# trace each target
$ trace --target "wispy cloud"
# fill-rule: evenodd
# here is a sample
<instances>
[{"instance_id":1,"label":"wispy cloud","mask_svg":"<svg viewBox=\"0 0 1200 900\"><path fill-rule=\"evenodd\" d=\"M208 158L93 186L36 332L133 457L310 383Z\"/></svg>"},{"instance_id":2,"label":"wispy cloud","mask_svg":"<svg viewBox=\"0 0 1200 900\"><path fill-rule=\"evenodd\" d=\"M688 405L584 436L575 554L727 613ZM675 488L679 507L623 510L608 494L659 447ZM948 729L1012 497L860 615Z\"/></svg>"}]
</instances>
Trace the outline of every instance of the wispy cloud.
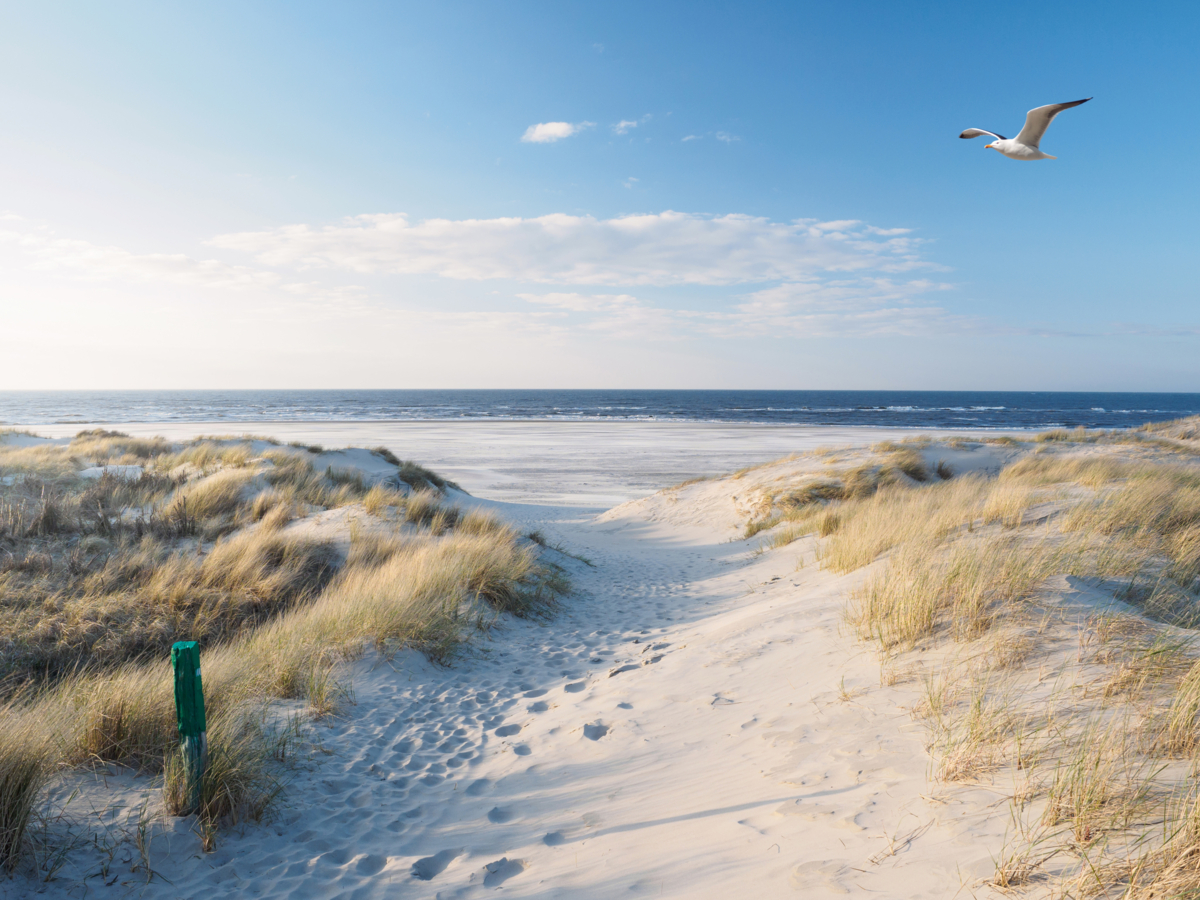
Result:
<instances>
[{"instance_id":1,"label":"wispy cloud","mask_svg":"<svg viewBox=\"0 0 1200 900\"><path fill-rule=\"evenodd\" d=\"M632 129L636 128L641 124L648 122L653 118L653 114L647 113L640 117L640 119L630 120L622 120L612 126L614 133L621 135L628 133Z\"/></svg>"},{"instance_id":2,"label":"wispy cloud","mask_svg":"<svg viewBox=\"0 0 1200 900\"><path fill-rule=\"evenodd\" d=\"M358 285L329 286L314 282L289 280L278 273L261 267L232 264L212 258L198 258L182 253L134 253L119 247L98 244L77 238L62 237L46 225L9 214L0 216L0 247L15 250L28 260L30 270L51 273L67 273L82 280L115 282L119 284L161 284L221 292L252 293L260 297L273 296L293 309L298 304L311 303L319 305L333 303L344 313L353 309L364 311L371 307L365 303L366 291Z\"/></svg>"},{"instance_id":3,"label":"wispy cloud","mask_svg":"<svg viewBox=\"0 0 1200 900\"><path fill-rule=\"evenodd\" d=\"M715 136L717 140L728 143L738 142L742 139L740 137L724 131L718 131Z\"/></svg>"},{"instance_id":4,"label":"wispy cloud","mask_svg":"<svg viewBox=\"0 0 1200 900\"><path fill-rule=\"evenodd\" d=\"M881 277L785 284L735 299L731 306L715 310L655 305L630 294L524 293L516 295L527 302L575 316L583 329L621 337L651 340L673 340L699 336L718 338L793 338L838 336L925 335L988 329L983 321L955 315L941 306L929 303L926 294L950 289L951 285L927 281L897 282Z\"/></svg>"},{"instance_id":5,"label":"wispy cloud","mask_svg":"<svg viewBox=\"0 0 1200 900\"><path fill-rule=\"evenodd\" d=\"M31 259L35 268L47 271L67 269L88 277L108 279L117 278L226 289L246 289L278 286L283 281L277 273L245 265L232 265L213 259L198 259L179 253L136 254L117 247L96 244L83 240L61 237L45 226L10 215L3 218L4 227L0 227L0 243L18 250Z\"/></svg>"},{"instance_id":6,"label":"wispy cloud","mask_svg":"<svg viewBox=\"0 0 1200 900\"><path fill-rule=\"evenodd\" d=\"M551 143L569 137L595 125L594 122L584 121L579 123L557 122L540 123L529 126L521 138L521 142L538 143Z\"/></svg>"},{"instance_id":7,"label":"wispy cloud","mask_svg":"<svg viewBox=\"0 0 1200 900\"><path fill-rule=\"evenodd\" d=\"M804 280L820 272L850 272L871 269L894 273L928 265L917 253L920 242L903 233L883 236L858 221L818 222L810 219L783 222L743 215L710 216L667 211L608 219L560 214L526 218L410 221L404 214L363 215L319 228L299 224L269 231L225 235L212 240L212 246L251 253L261 264L304 268L329 267L364 273L427 274L462 280L507 279L522 282L599 285L724 285Z\"/></svg>"},{"instance_id":8,"label":"wispy cloud","mask_svg":"<svg viewBox=\"0 0 1200 900\"><path fill-rule=\"evenodd\" d=\"M532 303L575 312L608 312L631 309L642 305L635 296L627 294L616 294L548 293L544 294L520 293L518 297Z\"/></svg>"},{"instance_id":9,"label":"wispy cloud","mask_svg":"<svg viewBox=\"0 0 1200 900\"><path fill-rule=\"evenodd\" d=\"M687 142L697 140L701 140L702 136L690 134L682 138L680 142Z\"/></svg>"}]
</instances>

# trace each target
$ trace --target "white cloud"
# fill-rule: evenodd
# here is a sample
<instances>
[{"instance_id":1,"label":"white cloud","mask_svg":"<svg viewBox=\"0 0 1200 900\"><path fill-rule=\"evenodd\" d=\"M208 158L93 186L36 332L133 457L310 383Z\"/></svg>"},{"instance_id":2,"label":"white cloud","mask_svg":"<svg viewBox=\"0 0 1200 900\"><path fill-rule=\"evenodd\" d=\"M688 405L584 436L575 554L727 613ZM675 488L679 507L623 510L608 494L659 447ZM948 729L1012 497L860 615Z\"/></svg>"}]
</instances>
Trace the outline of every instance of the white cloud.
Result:
<instances>
[{"instance_id":1,"label":"white cloud","mask_svg":"<svg viewBox=\"0 0 1200 900\"><path fill-rule=\"evenodd\" d=\"M682 138L680 142L685 142L702 139L701 136L690 134Z\"/></svg>"},{"instance_id":2,"label":"white cloud","mask_svg":"<svg viewBox=\"0 0 1200 900\"><path fill-rule=\"evenodd\" d=\"M569 137L596 124L592 122L585 121L579 123L555 122L541 123L529 126L521 138L521 142L544 143L551 143Z\"/></svg>"},{"instance_id":3,"label":"white cloud","mask_svg":"<svg viewBox=\"0 0 1200 900\"><path fill-rule=\"evenodd\" d=\"M688 337L739 338L801 338L805 337L939 334L988 329L984 322L955 315L923 298L925 294L949 289L953 286L927 281L897 282L882 278L863 278L824 282L788 283L738 298L730 307L714 310L654 306L630 294L524 293L516 295L527 302L561 311L560 315L576 314L583 329L621 337L654 340L676 340Z\"/></svg>"},{"instance_id":4,"label":"white cloud","mask_svg":"<svg viewBox=\"0 0 1200 900\"><path fill-rule=\"evenodd\" d=\"M916 253L919 242L902 234L882 236L856 220L822 223L811 220L780 222L743 215L710 216L667 211L608 219L558 213L539 217L455 220L431 219L413 223L403 214L362 215L320 229L301 224L268 231L224 235L211 241L214 246L251 253L263 265L309 268L328 267L363 273L428 274L463 280L505 279L523 282L601 285L724 285L806 280L821 272L904 271L927 265Z\"/></svg>"},{"instance_id":5,"label":"white cloud","mask_svg":"<svg viewBox=\"0 0 1200 900\"><path fill-rule=\"evenodd\" d=\"M621 135L626 134L629 130L637 127L639 123L637 120L623 120L613 126L613 130L616 134Z\"/></svg>"},{"instance_id":6,"label":"white cloud","mask_svg":"<svg viewBox=\"0 0 1200 900\"><path fill-rule=\"evenodd\" d=\"M724 131L719 131L715 134L717 140L728 143L736 142L741 140L740 136L733 135Z\"/></svg>"}]
</instances>

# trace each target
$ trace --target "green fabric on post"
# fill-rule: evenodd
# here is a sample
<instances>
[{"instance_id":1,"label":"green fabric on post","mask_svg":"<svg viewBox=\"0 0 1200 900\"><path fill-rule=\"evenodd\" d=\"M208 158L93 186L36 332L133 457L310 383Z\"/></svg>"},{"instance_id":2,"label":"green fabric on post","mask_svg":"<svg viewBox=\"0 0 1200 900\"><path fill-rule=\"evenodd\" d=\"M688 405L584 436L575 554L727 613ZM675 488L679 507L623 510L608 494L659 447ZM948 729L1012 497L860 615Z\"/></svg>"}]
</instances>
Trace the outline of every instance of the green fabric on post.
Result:
<instances>
[{"instance_id":1,"label":"green fabric on post","mask_svg":"<svg viewBox=\"0 0 1200 900\"><path fill-rule=\"evenodd\" d=\"M200 805L202 781L207 761L207 743L205 709L200 667L198 642L193 641L175 643L172 647L171 656L175 682L175 696L178 727L187 776L187 807L185 814L197 811Z\"/></svg>"},{"instance_id":2,"label":"green fabric on post","mask_svg":"<svg viewBox=\"0 0 1200 900\"><path fill-rule=\"evenodd\" d=\"M178 728L181 737L197 736L206 731L204 700L200 670L199 647L196 641L177 642L172 646L171 655L175 681L175 694Z\"/></svg>"}]
</instances>

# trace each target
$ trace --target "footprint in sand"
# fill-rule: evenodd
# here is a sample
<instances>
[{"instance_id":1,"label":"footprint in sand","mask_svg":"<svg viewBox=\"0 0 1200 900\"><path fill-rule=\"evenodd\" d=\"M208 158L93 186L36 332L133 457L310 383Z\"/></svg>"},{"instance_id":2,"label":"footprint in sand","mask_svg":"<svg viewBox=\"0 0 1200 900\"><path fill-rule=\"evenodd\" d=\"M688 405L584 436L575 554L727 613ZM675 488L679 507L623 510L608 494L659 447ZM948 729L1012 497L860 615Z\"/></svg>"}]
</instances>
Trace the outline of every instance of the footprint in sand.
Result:
<instances>
[{"instance_id":1,"label":"footprint in sand","mask_svg":"<svg viewBox=\"0 0 1200 900\"><path fill-rule=\"evenodd\" d=\"M485 865L484 887L491 887L499 886L507 880L525 871L526 865L523 860L510 860L505 857Z\"/></svg>"},{"instance_id":2,"label":"footprint in sand","mask_svg":"<svg viewBox=\"0 0 1200 900\"><path fill-rule=\"evenodd\" d=\"M539 713L546 712L549 708L549 704L544 701L539 701L528 706L527 711L534 713Z\"/></svg>"},{"instance_id":3,"label":"footprint in sand","mask_svg":"<svg viewBox=\"0 0 1200 900\"><path fill-rule=\"evenodd\" d=\"M580 681L574 683L568 684L564 687L564 691L568 693L577 693L583 691L586 686L586 681Z\"/></svg>"},{"instance_id":4,"label":"footprint in sand","mask_svg":"<svg viewBox=\"0 0 1200 900\"><path fill-rule=\"evenodd\" d=\"M567 839L566 835L561 832L557 831L548 833L544 836L543 843L547 846L558 846L566 843Z\"/></svg>"},{"instance_id":5,"label":"footprint in sand","mask_svg":"<svg viewBox=\"0 0 1200 900\"><path fill-rule=\"evenodd\" d=\"M515 811L510 808L499 807L495 807L487 813L487 817L489 821L495 824L499 824L507 822L515 817Z\"/></svg>"},{"instance_id":6,"label":"footprint in sand","mask_svg":"<svg viewBox=\"0 0 1200 900\"><path fill-rule=\"evenodd\" d=\"M835 894L851 894L850 888L845 885L842 879L851 872L846 865L836 862L814 861L796 866L792 871L789 881L790 886L796 891L811 895L814 888L823 888L825 892Z\"/></svg>"},{"instance_id":7,"label":"footprint in sand","mask_svg":"<svg viewBox=\"0 0 1200 900\"><path fill-rule=\"evenodd\" d=\"M498 737L509 737L515 735L521 731L522 726L518 724L509 724L496 729L494 733Z\"/></svg>"},{"instance_id":8,"label":"footprint in sand","mask_svg":"<svg viewBox=\"0 0 1200 900\"><path fill-rule=\"evenodd\" d=\"M425 881L431 880L443 872L462 851L458 849L444 850L432 856L419 859L413 863L411 874L415 877Z\"/></svg>"},{"instance_id":9,"label":"footprint in sand","mask_svg":"<svg viewBox=\"0 0 1200 900\"><path fill-rule=\"evenodd\" d=\"M512 747L514 754L521 756L526 756L531 754L531 750L526 744L518 744Z\"/></svg>"},{"instance_id":10,"label":"footprint in sand","mask_svg":"<svg viewBox=\"0 0 1200 900\"><path fill-rule=\"evenodd\" d=\"M355 873L366 876L373 876L377 874L387 865L388 857L374 854L364 854L358 861L355 866Z\"/></svg>"},{"instance_id":11,"label":"footprint in sand","mask_svg":"<svg viewBox=\"0 0 1200 900\"><path fill-rule=\"evenodd\" d=\"M604 737L609 733L610 727L600 722L585 725L583 729L584 737L590 740L595 741L599 740Z\"/></svg>"},{"instance_id":12,"label":"footprint in sand","mask_svg":"<svg viewBox=\"0 0 1200 900\"><path fill-rule=\"evenodd\" d=\"M480 778L467 787L465 793L469 796L475 797L483 794L493 788L493 784L488 778Z\"/></svg>"}]
</instances>

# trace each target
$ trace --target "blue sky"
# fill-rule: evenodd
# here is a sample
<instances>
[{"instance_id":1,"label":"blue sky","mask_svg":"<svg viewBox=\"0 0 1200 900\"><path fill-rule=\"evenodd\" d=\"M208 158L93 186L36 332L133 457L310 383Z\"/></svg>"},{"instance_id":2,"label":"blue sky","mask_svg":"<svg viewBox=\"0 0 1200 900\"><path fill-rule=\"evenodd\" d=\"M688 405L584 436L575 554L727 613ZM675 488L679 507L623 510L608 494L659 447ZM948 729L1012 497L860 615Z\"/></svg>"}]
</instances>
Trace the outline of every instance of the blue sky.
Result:
<instances>
[{"instance_id":1,"label":"blue sky","mask_svg":"<svg viewBox=\"0 0 1200 900\"><path fill-rule=\"evenodd\" d=\"M1200 10L1193 4L733 3L113 3L8 4L0 14L0 387L636 387L1200 390L1200 329L1196 282ZM956 134L970 125L1014 136L1030 106L1090 96L1096 100L1060 115L1042 142L1058 161L1016 163Z\"/></svg>"}]
</instances>

